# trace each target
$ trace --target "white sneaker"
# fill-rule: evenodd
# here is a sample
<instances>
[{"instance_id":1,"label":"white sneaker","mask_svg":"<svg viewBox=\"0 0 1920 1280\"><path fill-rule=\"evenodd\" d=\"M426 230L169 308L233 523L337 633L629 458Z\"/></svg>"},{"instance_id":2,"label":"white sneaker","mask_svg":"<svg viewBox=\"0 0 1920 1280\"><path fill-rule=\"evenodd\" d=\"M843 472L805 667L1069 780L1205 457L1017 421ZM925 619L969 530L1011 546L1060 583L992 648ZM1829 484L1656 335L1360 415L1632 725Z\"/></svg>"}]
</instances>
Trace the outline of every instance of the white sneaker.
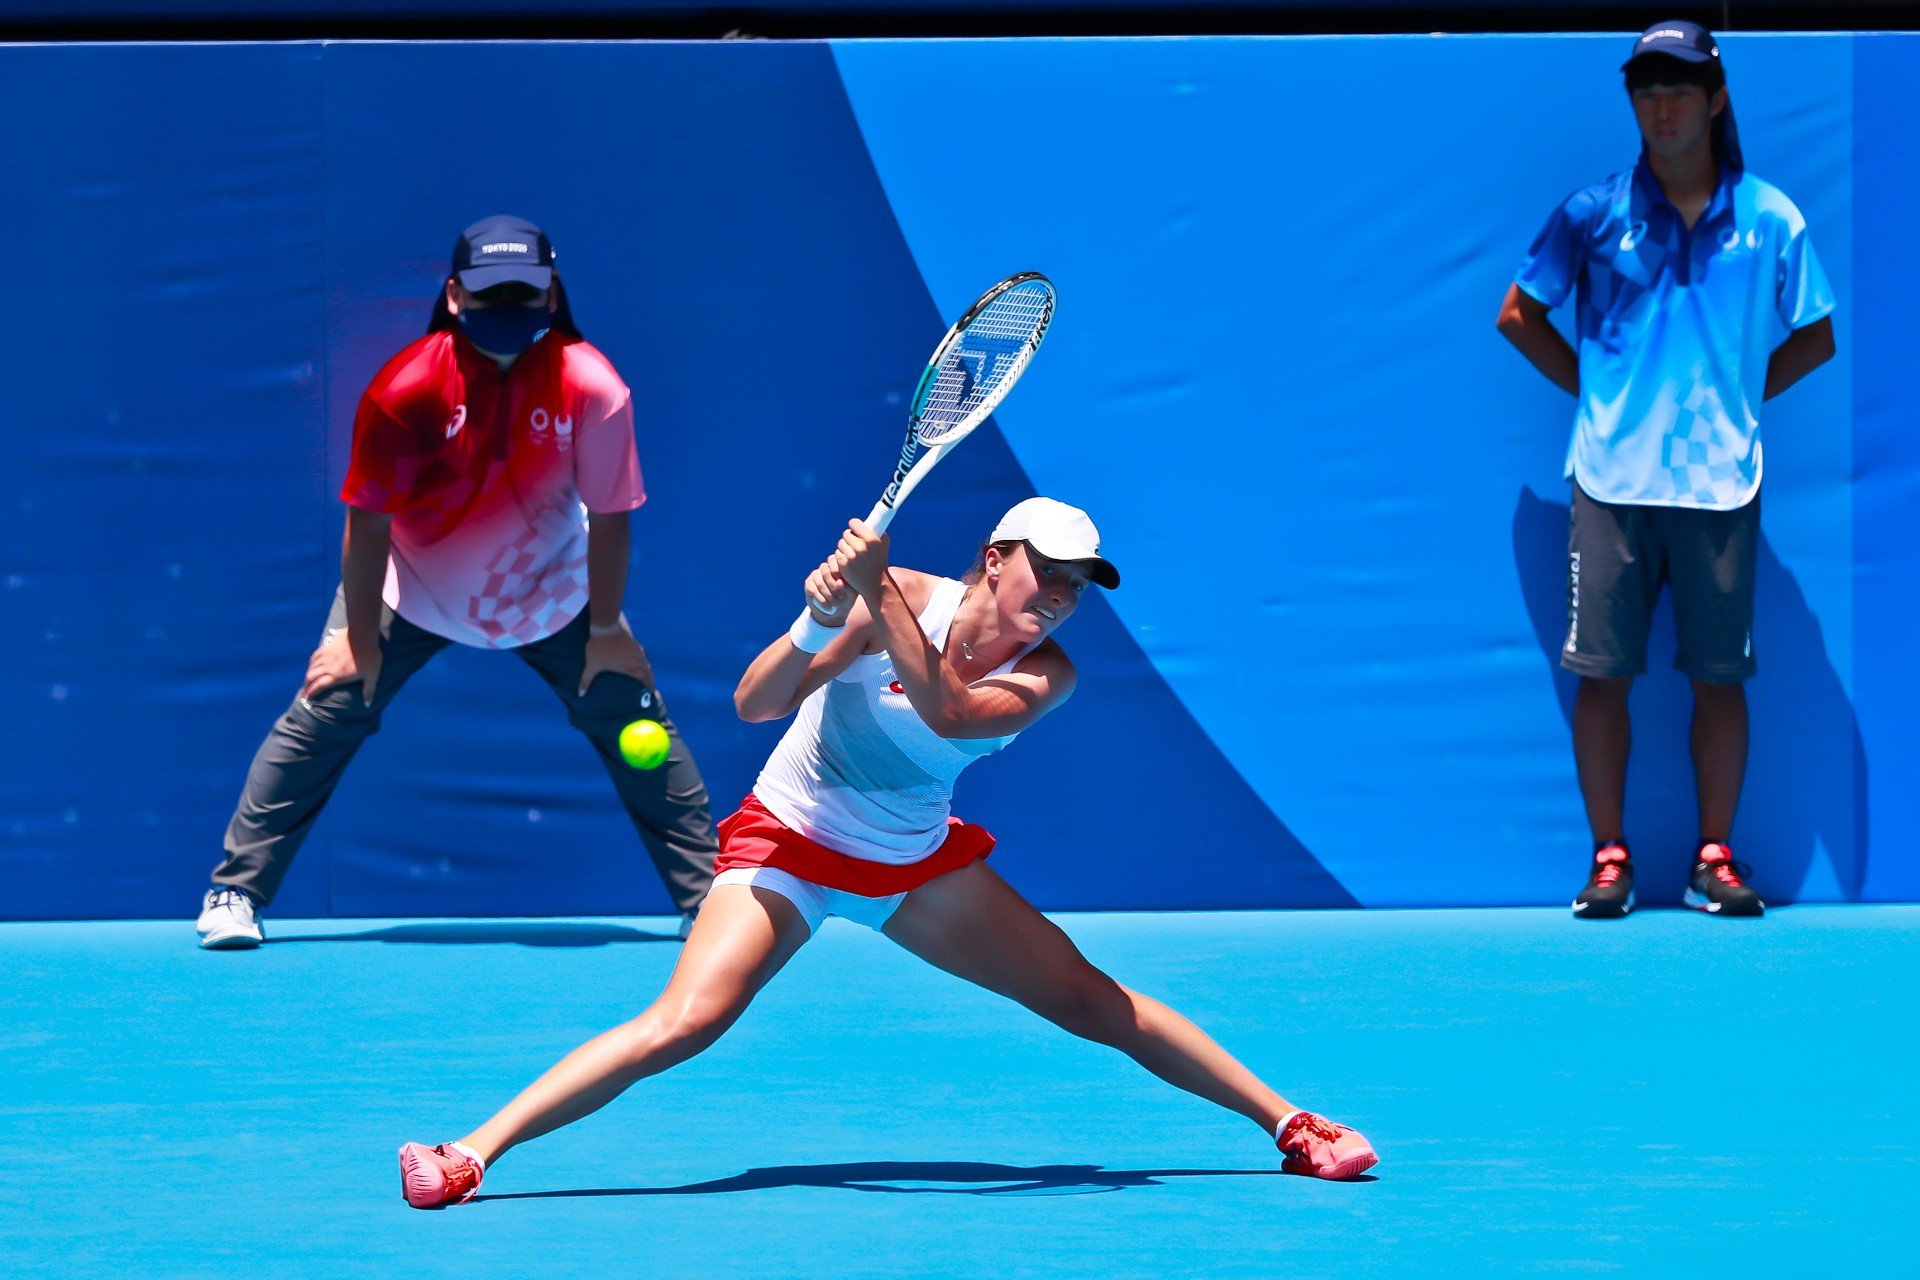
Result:
<instances>
[{"instance_id":1,"label":"white sneaker","mask_svg":"<svg viewBox=\"0 0 1920 1280\"><path fill-rule=\"evenodd\" d=\"M196 925L202 949L251 949L259 946L264 939L253 902L244 892L230 888L216 887L207 893Z\"/></svg>"}]
</instances>

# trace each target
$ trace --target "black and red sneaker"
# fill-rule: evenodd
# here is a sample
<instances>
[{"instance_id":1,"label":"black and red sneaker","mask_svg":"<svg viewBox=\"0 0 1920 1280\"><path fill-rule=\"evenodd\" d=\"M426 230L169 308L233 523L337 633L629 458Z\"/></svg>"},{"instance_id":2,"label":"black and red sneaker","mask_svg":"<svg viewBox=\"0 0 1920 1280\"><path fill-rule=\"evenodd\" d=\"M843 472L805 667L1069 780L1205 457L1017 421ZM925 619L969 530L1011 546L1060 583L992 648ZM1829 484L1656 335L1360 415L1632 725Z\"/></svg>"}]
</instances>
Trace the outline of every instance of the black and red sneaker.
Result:
<instances>
[{"instance_id":1,"label":"black and red sneaker","mask_svg":"<svg viewBox=\"0 0 1920 1280\"><path fill-rule=\"evenodd\" d=\"M1623 843L1611 842L1600 847L1594 854L1592 871L1586 885L1572 904L1573 915L1583 919L1615 919L1625 917L1634 907L1633 881L1634 875L1630 854Z\"/></svg>"},{"instance_id":2,"label":"black and red sneaker","mask_svg":"<svg viewBox=\"0 0 1920 1280\"><path fill-rule=\"evenodd\" d=\"M1684 900L1688 907L1723 916L1756 917L1764 914L1764 903L1755 890L1744 882L1751 872L1746 864L1735 861L1729 847L1723 843L1710 841L1702 844L1697 854Z\"/></svg>"}]
</instances>

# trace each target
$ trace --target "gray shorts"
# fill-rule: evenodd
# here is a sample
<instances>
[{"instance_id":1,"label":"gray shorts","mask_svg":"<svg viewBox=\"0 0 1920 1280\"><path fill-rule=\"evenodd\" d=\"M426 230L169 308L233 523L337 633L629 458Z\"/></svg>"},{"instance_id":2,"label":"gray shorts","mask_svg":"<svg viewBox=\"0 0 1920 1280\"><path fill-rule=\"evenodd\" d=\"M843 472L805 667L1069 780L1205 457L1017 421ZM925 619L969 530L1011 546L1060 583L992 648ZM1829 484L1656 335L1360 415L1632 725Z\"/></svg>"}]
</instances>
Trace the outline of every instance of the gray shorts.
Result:
<instances>
[{"instance_id":1,"label":"gray shorts","mask_svg":"<svg viewBox=\"0 0 1920 1280\"><path fill-rule=\"evenodd\" d=\"M1756 556L1760 521L1760 497L1733 511L1602 503L1573 486L1569 541L1568 627L1560 665L1584 677L1627 678L1644 673L1649 624L1662 584L1670 584L1678 642L1675 666L1695 680L1736 684L1755 674L1752 637Z\"/></svg>"}]
</instances>

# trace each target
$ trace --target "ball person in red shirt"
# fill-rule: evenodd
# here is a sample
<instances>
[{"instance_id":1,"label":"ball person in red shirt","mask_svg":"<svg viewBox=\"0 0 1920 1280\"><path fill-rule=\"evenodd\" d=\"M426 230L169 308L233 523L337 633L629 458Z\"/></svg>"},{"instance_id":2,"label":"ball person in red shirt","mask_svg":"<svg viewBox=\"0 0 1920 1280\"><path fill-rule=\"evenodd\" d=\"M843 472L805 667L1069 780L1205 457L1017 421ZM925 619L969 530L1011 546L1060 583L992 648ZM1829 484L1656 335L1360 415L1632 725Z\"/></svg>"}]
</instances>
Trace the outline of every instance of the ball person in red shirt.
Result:
<instances>
[{"instance_id":1,"label":"ball person in red shirt","mask_svg":"<svg viewBox=\"0 0 1920 1280\"><path fill-rule=\"evenodd\" d=\"M648 658L621 614L630 553L629 514L646 500L635 450L631 394L613 366L575 327L547 235L525 219L502 215L479 221L462 232L426 335L390 359L359 402L343 499L347 507L340 588L299 694L268 735L253 762L197 925L203 948L248 949L263 941L259 920L352 758L409 677L451 643L513 652L544 679L597 751L686 925L711 882L716 845L705 784L658 696ZM669 759L651 772L629 768L618 752L619 730L640 718L657 719L671 736Z\"/></svg>"}]
</instances>

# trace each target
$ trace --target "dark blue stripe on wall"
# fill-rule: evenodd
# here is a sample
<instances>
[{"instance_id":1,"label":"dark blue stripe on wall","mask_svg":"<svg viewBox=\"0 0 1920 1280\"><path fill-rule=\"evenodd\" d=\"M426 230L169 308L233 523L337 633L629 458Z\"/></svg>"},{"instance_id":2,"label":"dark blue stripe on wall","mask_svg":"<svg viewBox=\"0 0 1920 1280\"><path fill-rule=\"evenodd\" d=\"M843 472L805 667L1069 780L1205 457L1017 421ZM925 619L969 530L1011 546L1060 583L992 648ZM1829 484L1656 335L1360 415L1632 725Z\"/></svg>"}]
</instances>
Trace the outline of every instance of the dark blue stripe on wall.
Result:
<instances>
[{"instance_id":1,"label":"dark blue stripe on wall","mask_svg":"<svg viewBox=\"0 0 1920 1280\"><path fill-rule=\"evenodd\" d=\"M0 479L0 736L0 914L10 918L184 915L196 906L249 756L267 724L248 709L285 700L318 622L308 606L328 550L319 537L323 482L320 258L324 185L317 45L0 49L9 288L17 310L3 343L7 394Z\"/></svg>"}]
</instances>

